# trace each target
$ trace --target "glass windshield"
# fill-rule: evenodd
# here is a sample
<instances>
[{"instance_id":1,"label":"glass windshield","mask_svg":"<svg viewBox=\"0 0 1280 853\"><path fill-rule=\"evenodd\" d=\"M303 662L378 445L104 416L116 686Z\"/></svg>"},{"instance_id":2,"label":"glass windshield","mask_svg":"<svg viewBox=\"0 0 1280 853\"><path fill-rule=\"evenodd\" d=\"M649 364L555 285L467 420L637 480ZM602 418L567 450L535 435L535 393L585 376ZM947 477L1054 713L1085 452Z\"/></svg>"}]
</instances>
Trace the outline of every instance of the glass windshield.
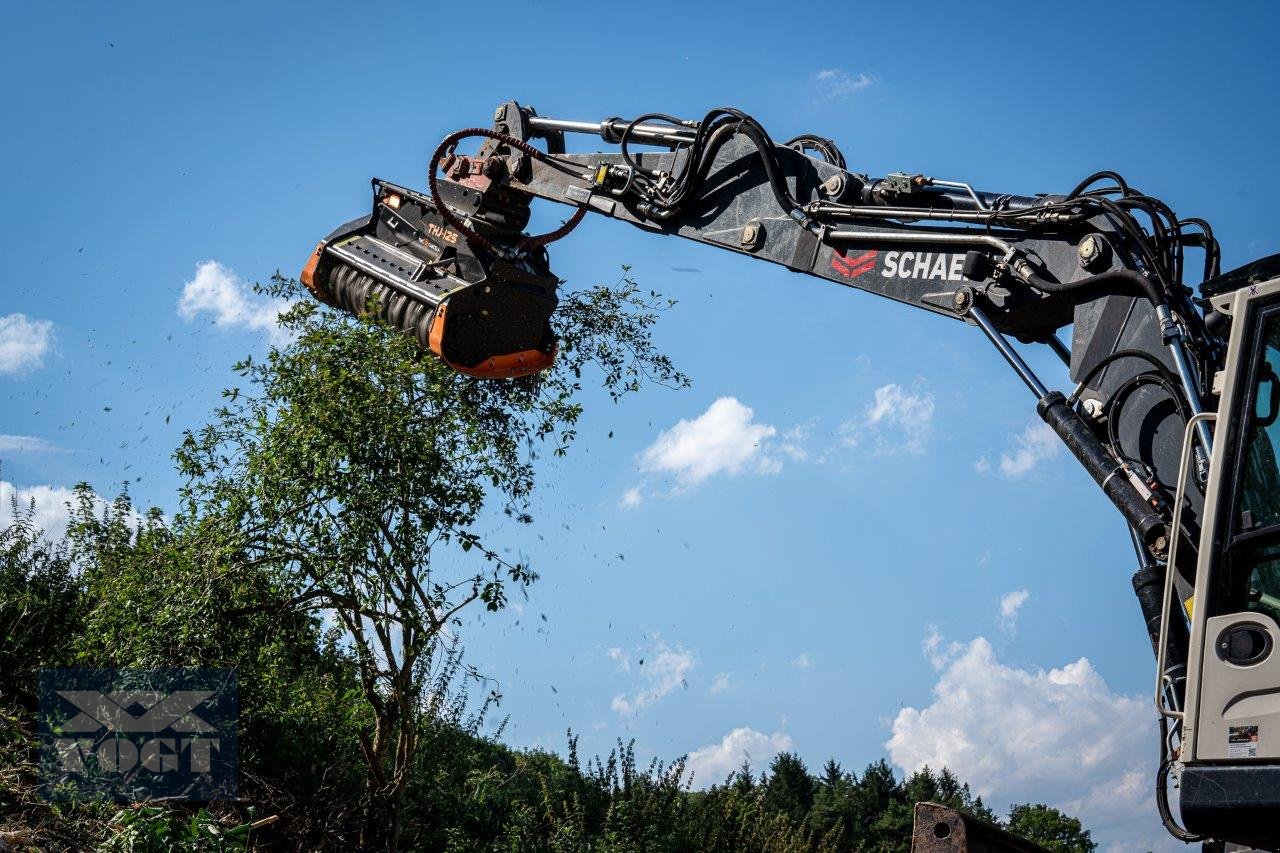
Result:
<instances>
[{"instance_id":1,"label":"glass windshield","mask_svg":"<svg viewBox=\"0 0 1280 853\"><path fill-rule=\"evenodd\" d=\"M1253 400L1250 422L1245 431L1245 459L1241 485L1237 531L1242 532L1280 524L1280 485L1275 448L1280 442L1280 333L1280 315L1273 314L1264 327L1265 345L1255 372L1251 396Z\"/></svg>"},{"instance_id":2,"label":"glass windshield","mask_svg":"<svg viewBox=\"0 0 1280 853\"><path fill-rule=\"evenodd\" d=\"M1251 370L1247 396L1243 402L1241 444L1243 456L1234 515L1231 521L1234 541L1227 556L1227 596L1213 609L1218 612L1252 611L1265 613L1280 622L1280 478L1276 450L1280 445L1280 312L1271 312L1262 326L1262 348ZM1276 536L1269 535L1268 528L1275 528Z\"/></svg>"}]
</instances>

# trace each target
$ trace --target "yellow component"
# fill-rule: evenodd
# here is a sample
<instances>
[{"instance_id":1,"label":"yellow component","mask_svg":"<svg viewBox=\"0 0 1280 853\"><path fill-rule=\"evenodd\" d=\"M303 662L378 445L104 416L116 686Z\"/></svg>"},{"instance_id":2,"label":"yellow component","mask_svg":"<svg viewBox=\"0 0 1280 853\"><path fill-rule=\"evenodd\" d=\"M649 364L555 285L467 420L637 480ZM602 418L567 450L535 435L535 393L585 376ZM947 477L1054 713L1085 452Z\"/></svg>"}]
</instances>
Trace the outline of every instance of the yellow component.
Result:
<instances>
[{"instance_id":1,"label":"yellow component","mask_svg":"<svg viewBox=\"0 0 1280 853\"><path fill-rule=\"evenodd\" d=\"M608 164L601 164L597 169L594 176L594 183L597 185L602 185L604 184L608 174Z\"/></svg>"},{"instance_id":2,"label":"yellow component","mask_svg":"<svg viewBox=\"0 0 1280 853\"><path fill-rule=\"evenodd\" d=\"M383 197L383 202L390 208L397 210L400 208L402 201L401 197L397 194L393 193L389 193Z\"/></svg>"},{"instance_id":3,"label":"yellow component","mask_svg":"<svg viewBox=\"0 0 1280 853\"><path fill-rule=\"evenodd\" d=\"M1193 613L1195 597L1191 596L1184 601L1184 608L1188 618L1190 620L1194 619Z\"/></svg>"}]
</instances>

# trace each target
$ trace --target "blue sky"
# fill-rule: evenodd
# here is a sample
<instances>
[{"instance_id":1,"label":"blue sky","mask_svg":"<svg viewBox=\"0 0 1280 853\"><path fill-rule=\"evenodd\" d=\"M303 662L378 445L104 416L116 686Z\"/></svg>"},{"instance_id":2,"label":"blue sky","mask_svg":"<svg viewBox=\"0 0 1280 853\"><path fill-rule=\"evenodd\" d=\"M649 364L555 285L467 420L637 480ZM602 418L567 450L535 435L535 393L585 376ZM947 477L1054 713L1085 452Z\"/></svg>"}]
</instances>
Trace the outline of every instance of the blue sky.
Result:
<instances>
[{"instance_id":1,"label":"blue sky","mask_svg":"<svg viewBox=\"0 0 1280 853\"><path fill-rule=\"evenodd\" d=\"M235 299L244 282L298 269L318 237L366 208L369 176L422 185L427 155L446 131L487 122L495 104L514 97L547 115L590 120L657 110L693 117L727 104L754 113L778 139L810 131L837 139L857 172L919 171L1005 192L1063 191L1097 168L1117 169L1146 191L1215 224L1228 267L1277 250L1277 219L1264 180L1274 166L1277 13L1263 3L1217 8L1174 4L694 4L497 4L478 12L384 3L375 14L346 5L222 4L193 9L46 4L8 9L0 52L10 124L0 138L3 231L12 237L0 281L0 449L5 498L16 489L56 509L61 490L83 479L109 495L126 479L138 501L172 509L177 484L169 457L182 432L208 417L236 359L268 345L261 305ZM1153 664L1128 582L1133 560L1124 529L1074 462L1039 439L1028 394L977 334L959 324L713 250L590 219L552 252L553 268L572 287L616 279L624 262L641 284L680 299L657 330L660 342L695 382L688 392L651 391L616 406L593 396L576 449L545 469L538 524L499 532L543 574L520 611L485 619L467 630L471 659L502 682L510 743L560 749L571 726L588 754L632 736L644 755L692 755L704 782L749 755L758 767L779 749L795 749L815 768L830 755L855 768L886 755L902 769L945 760L999 805L1045 799L1081 813L1111 846L1164 846L1148 796L1156 741L1147 696ZM204 262L205 301L179 302ZM1040 356L1033 363L1059 385L1064 371Z\"/></svg>"}]
</instances>

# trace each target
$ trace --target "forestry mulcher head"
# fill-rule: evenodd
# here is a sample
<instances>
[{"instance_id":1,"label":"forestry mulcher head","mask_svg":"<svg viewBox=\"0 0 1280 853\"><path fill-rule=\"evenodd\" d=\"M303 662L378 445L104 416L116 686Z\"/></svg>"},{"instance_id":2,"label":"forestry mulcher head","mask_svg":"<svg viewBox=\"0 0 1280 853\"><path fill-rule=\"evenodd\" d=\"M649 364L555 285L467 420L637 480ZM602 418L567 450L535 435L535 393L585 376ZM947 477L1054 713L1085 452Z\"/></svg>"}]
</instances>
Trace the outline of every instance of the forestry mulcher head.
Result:
<instances>
[{"instance_id":1,"label":"forestry mulcher head","mask_svg":"<svg viewBox=\"0 0 1280 853\"><path fill-rule=\"evenodd\" d=\"M372 314L409 335L459 372L482 378L513 378L540 372L552 364L557 346L549 320L555 307L558 279L550 272L545 247L521 233L529 217L529 195L492 180L502 160L456 156L443 144L430 165L431 197L377 179L373 181L373 213L339 227L317 246L299 278L319 300L360 317ZM436 181L437 166L444 169L448 178Z\"/></svg>"}]
</instances>

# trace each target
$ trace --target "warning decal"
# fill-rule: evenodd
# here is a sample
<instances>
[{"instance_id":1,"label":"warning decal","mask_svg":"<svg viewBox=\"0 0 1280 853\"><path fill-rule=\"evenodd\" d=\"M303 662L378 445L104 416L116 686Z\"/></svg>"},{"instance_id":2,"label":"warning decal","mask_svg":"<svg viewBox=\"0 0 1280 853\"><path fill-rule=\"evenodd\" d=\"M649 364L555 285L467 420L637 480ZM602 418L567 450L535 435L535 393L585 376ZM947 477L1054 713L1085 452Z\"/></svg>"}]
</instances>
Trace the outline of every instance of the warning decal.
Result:
<instances>
[{"instance_id":1,"label":"warning decal","mask_svg":"<svg viewBox=\"0 0 1280 853\"><path fill-rule=\"evenodd\" d=\"M1229 726L1228 747L1228 758L1254 758L1258 757L1259 726L1255 725L1248 726Z\"/></svg>"}]
</instances>

